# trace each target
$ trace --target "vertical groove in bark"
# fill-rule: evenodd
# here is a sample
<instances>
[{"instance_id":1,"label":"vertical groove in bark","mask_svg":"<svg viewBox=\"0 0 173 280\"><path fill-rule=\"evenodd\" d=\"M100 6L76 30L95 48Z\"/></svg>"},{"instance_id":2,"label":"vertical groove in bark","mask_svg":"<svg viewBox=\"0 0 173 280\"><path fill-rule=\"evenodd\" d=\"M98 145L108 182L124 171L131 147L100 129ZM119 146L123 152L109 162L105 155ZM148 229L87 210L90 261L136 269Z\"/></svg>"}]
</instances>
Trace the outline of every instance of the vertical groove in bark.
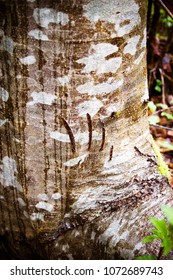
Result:
<instances>
[{"instance_id":1,"label":"vertical groove in bark","mask_svg":"<svg viewBox=\"0 0 173 280\"><path fill-rule=\"evenodd\" d=\"M28 215L27 187L26 180L25 151L25 136L27 91L28 87L24 80L20 84L17 78L21 72L24 77L27 76L27 71L26 67L20 68L18 65L18 51L27 52L27 38L25 32L21 32L21 30L27 29L27 23L28 19L26 2L21 3L14 1L5 1L2 11L2 15L4 26L2 26L4 34L3 33L2 42L4 39L4 49L1 49L1 68L4 83L3 86L9 95L8 100L2 104L2 119L6 120L1 129L1 144L2 148L1 159L3 163L1 171L1 178L5 179L1 183L0 191L1 197L0 201L2 218L0 222L1 228L1 241L6 243L2 247L6 245L9 251L7 258L19 256L28 257L32 254L32 245L25 253L25 249L21 245L28 237L31 241L34 237L33 227ZM15 40L17 35L21 43L19 46L19 50L15 49L11 37ZM17 26L18 32L14 31Z\"/></svg>"}]
</instances>

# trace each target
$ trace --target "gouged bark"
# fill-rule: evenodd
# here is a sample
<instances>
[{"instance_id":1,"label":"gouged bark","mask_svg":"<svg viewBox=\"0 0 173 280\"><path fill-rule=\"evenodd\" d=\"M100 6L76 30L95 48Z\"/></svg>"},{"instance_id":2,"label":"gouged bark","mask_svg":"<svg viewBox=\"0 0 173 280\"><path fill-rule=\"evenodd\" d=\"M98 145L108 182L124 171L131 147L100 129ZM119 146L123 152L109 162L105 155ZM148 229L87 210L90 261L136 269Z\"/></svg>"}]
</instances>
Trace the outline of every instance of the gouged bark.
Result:
<instances>
[{"instance_id":1,"label":"gouged bark","mask_svg":"<svg viewBox=\"0 0 173 280\"><path fill-rule=\"evenodd\" d=\"M153 249L142 246L141 239L148 231L148 216L160 215L160 205L165 204L171 205L172 193L166 181L158 174L156 161L151 146L147 118L146 102L148 97L146 82L146 0L103 1L99 0L61 1L16 1L1 1L2 23L0 34L2 38L0 47L1 55L1 82L0 95L2 106L1 127L1 162L0 181L1 224L2 248L9 244L8 250L14 257L23 258L82 259L95 259L132 258L136 255Z\"/></svg>"}]
</instances>

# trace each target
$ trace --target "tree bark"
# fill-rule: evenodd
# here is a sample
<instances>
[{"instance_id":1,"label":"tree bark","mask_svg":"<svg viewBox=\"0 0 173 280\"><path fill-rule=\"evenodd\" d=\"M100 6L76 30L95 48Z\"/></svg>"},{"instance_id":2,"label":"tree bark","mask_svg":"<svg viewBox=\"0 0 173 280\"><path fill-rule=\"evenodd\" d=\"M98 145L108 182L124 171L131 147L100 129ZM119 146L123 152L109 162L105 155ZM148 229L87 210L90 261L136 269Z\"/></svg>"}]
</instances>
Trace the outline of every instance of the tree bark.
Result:
<instances>
[{"instance_id":1,"label":"tree bark","mask_svg":"<svg viewBox=\"0 0 173 280\"><path fill-rule=\"evenodd\" d=\"M148 232L148 216L160 216L160 204L172 205L172 192L165 178L160 175L151 145L147 116L147 102L148 97L146 67L146 12L147 6L145 0L113 0L109 1L97 0L38 1L26 0L1 1L1 47L1 69L0 76L2 84L0 91L2 114L0 118L1 132L0 140L1 146L0 197L1 249L4 255L10 258L79 259L131 259L138 254L147 253L156 249L150 246L146 247L140 241Z\"/></svg>"}]
</instances>

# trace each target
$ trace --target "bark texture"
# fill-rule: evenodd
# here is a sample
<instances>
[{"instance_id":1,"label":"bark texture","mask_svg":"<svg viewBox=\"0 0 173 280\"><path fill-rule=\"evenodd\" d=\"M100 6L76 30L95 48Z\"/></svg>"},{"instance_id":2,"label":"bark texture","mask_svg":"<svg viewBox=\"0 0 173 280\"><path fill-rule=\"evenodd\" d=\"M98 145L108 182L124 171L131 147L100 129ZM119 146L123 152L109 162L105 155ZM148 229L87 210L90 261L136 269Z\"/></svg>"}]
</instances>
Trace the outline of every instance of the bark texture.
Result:
<instances>
[{"instance_id":1,"label":"bark texture","mask_svg":"<svg viewBox=\"0 0 173 280\"><path fill-rule=\"evenodd\" d=\"M0 94L1 103L0 130L1 159L0 182L0 223L1 249L15 258L86 259L109 259L120 258L131 259L137 254L152 250L143 246L140 239L148 232L148 216L160 215L160 205L164 204L171 205L172 193L166 180L158 173L156 161L151 146L147 118L146 102L148 98L146 70L146 0L113 0L109 1L95 0L40 1L28 0L1 1L1 27L0 31L1 41L0 49L1 61L0 77L1 81Z\"/></svg>"}]
</instances>

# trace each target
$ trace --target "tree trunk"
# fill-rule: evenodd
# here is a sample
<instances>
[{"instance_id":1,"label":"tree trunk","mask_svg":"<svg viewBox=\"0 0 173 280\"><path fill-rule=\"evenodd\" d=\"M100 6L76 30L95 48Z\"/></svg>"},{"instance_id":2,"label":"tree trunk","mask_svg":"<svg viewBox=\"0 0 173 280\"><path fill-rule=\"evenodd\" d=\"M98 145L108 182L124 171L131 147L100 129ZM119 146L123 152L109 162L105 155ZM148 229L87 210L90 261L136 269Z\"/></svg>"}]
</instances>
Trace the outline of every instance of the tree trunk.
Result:
<instances>
[{"instance_id":1,"label":"tree trunk","mask_svg":"<svg viewBox=\"0 0 173 280\"><path fill-rule=\"evenodd\" d=\"M48 1L23 0L5 1L0 0L1 22L1 46L0 95L2 107L0 119L1 130L0 141L1 145L0 198L0 222L1 250L6 258L83 259L130 259L139 254L147 253L156 249L142 245L141 240L148 232L148 216L160 215L160 205L171 205L173 196L166 179L159 174L151 144L147 118L147 100L148 96L146 70L146 0L80 0Z\"/></svg>"}]
</instances>

